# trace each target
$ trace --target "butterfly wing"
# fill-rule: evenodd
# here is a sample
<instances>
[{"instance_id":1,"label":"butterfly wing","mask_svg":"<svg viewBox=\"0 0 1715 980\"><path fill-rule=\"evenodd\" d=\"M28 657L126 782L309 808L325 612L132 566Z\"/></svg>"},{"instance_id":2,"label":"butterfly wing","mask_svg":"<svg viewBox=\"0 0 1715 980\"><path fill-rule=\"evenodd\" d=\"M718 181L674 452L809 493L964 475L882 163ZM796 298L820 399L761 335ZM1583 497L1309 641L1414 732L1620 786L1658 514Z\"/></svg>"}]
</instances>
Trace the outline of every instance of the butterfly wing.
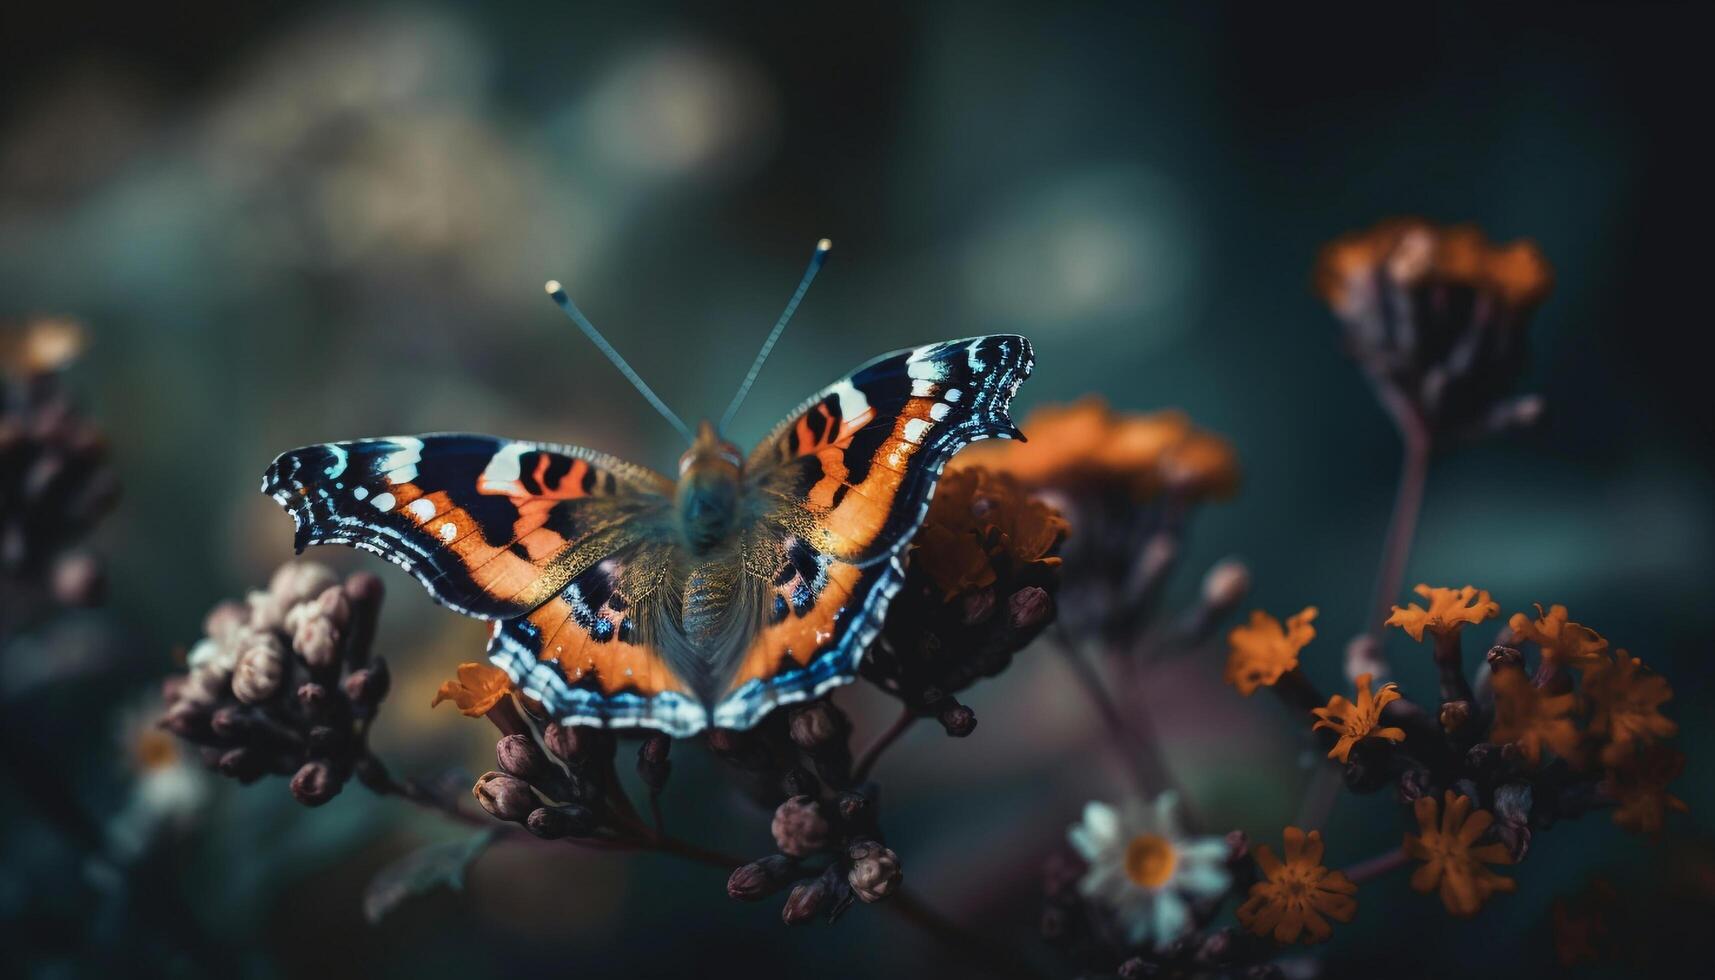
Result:
<instances>
[{"instance_id":1,"label":"butterfly wing","mask_svg":"<svg viewBox=\"0 0 1715 980\"><path fill-rule=\"evenodd\" d=\"M672 484L651 471L590 450L469 435L439 434L316 445L284 453L268 468L261 487L294 517L298 551L311 544L342 543L382 555L412 573L437 601L467 615L489 619L516 617L537 608L579 575L627 543L628 527L638 517L665 510Z\"/></svg>"},{"instance_id":2,"label":"butterfly wing","mask_svg":"<svg viewBox=\"0 0 1715 980\"><path fill-rule=\"evenodd\" d=\"M1032 346L1020 335L998 335L948 342L881 356L809 400L758 446L747 465L747 495L756 510L744 544L745 574L761 584L761 624L742 654L712 721L720 727L747 728L775 705L805 699L851 679L904 577L903 550L923 520L942 468L957 450L977 439L1019 437L1008 413L1009 402L1033 368Z\"/></svg>"}]
</instances>

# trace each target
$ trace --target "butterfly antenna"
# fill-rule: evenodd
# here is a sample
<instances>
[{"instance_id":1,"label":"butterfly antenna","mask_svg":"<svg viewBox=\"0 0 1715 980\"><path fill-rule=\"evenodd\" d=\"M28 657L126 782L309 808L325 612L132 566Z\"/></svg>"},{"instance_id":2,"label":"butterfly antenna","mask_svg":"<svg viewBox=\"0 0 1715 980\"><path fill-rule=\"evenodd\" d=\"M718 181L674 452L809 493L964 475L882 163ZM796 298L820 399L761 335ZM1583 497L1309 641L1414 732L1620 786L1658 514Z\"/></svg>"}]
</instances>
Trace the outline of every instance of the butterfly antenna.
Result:
<instances>
[{"instance_id":1,"label":"butterfly antenna","mask_svg":"<svg viewBox=\"0 0 1715 980\"><path fill-rule=\"evenodd\" d=\"M723 432L731 422L775 345L825 261L832 244L828 238L820 240L798 285L784 310L766 339L735 396L723 415L719 427Z\"/></svg>"},{"instance_id":2,"label":"butterfly antenna","mask_svg":"<svg viewBox=\"0 0 1715 980\"><path fill-rule=\"evenodd\" d=\"M687 425L662 401L590 322L572 301L558 281L550 280L545 285L546 292L562 310L640 393L685 439L688 444L695 441L693 434Z\"/></svg>"}]
</instances>

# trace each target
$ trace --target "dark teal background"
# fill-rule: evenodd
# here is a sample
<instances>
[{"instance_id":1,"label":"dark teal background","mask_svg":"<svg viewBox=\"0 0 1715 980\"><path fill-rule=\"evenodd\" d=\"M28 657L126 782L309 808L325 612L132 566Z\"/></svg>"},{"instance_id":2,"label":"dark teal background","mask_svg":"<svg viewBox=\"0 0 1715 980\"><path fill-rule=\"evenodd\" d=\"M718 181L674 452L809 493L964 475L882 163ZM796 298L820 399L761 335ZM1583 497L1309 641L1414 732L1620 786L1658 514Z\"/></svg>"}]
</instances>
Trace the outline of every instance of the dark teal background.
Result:
<instances>
[{"instance_id":1,"label":"dark teal background","mask_svg":"<svg viewBox=\"0 0 1715 980\"><path fill-rule=\"evenodd\" d=\"M748 442L806 394L877 352L946 337L1018 329L1037 343L1039 369L1019 400L1026 407L1097 391L1127 410L1177 406L1234 441L1246 472L1243 493L1199 517L1182 592L1211 559L1241 555L1255 571L1254 604L1283 615L1313 602L1323 610L1308 669L1334 685L1344 640L1361 626L1399 448L1307 282L1318 245L1397 212L1482 224L1496 239L1534 238L1557 271L1554 291L1534 321L1528 383L1550 406L1538 431L1452 451L1436 464L1408 580L1489 588L1508 612L1556 601L1675 681L1691 814L1653 848L1595 817L1539 835L1515 893L1461 924L1393 878L1366 887L1358 919L1327 950L1338 973L1536 975L1553 965L1548 907L1600 870L1647 894L1663 860L1707 867L1711 531L1707 330L1706 36L1692 6L992 5L589 6L502 2L473 6L182 5L113 11L15 3L0 17L0 313L66 312L87 322L94 345L70 379L110 434L127 497L97 541L113 562L111 605L72 624L117 651L110 667L41 704L43 765L71 766L98 811L125 793L113 719L196 638L205 608L256 585L290 552L290 522L254 490L269 458L302 442L450 428L581 443L670 469L676 437L555 312L540 284L556 277L681 415L719 414L819 236L836 242L829 264L751 395L733 435ZM429 897L370 930L357 911L362 882L389 857L452 830L352 791L321 812L300 812L277 783L222 791L215 810L147 886L183 897L181 968L234 963L247 975L909 974L947 967L880 908L859 908L835 927L780 928L774 907L729 903L718 874L669 862L498 851L484 857L464 894ZM1087 798L1118 793L1067 677L1047 654L969 693L983 727L964 743L916 731L883 766L886 823L913 887L962 918L1033 947L1036 866ZM1161 668L1157 699L1175 765L1220 823L1272 840L1296 812L1302 741L1283 710L1221 689L1213 655ZM400 768L483 767L484 726L424 708L438 681L481 651L481 630L437 609L391 569L381 645L401 674L380 728ZM767 849L766 821L728 801L706 756L685 745L667 799L677 829L746 853ZM1358 861L1391 846L1401 829L1388 799L1345 799L1328 829L1331 864ZM25 963L75 962L86 939L32 928L6 938ZM1395 635L1390 652L1407 693L1433 690L1428 656ZM9 849L53 854L52 833L6 806ZM49 870L7 886L48 905L67 884ZM886 716L874 693L846 695L866 727ZM338 553L342 569L381 564Z\"/></svg>"}]
</instances>

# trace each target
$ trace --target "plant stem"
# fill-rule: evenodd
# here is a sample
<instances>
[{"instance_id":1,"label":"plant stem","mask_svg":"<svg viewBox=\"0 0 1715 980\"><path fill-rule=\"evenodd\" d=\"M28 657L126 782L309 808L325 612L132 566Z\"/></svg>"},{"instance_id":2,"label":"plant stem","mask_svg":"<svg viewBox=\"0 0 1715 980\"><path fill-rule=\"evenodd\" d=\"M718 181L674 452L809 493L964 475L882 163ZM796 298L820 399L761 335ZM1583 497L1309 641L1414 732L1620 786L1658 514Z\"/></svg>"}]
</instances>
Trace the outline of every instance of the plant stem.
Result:
<instances>
[{"instance_id":1,"label":"plant stem","mask_svg":"<svg viewBox=\"0 0 1715 980\"><path fill-rule=\"evenodd\" d=\"M1127 772L1139 794L1147 800L1171 785L1171 777L1144 706L1134 703L1132 717L1128 719L1113 700L1102 677L1066 637L1056 644L1078 683L1097 711L1110 735L1110 745L1126 764ZM1181 800L1181 811L1188 823L1193 823L1189 808Z\"/></svg>"},{"instance_id":2,"label":"plant stem","mask_svg":"<svg viewBox=\"0 0 1715 980\"><path fill-rule=\"evenodd\" d=\"M855 785L860 785L865 781L882 754L915 722L916 716L907 706L890 726L880 734L864 751L853 769L851 782Z\"/></svg>"},{"instance_id":3,"label":"plant stem","mask_svg":"<svg viewBox=\"0 0 1715 980\"><path fill-rule=\"evenodd\" d=\"M1028 965L1026 958L988 938L970 931L924 903L908 890L900 889L885 900L882 904L949 949L965 956L970 964L981 967L985 975L1023 980L1041 980L1042 975Z\"/></svg>"},{"instance_id":4,"label":"plant stem","mask_svg":"<svg viewBox=\"0 0 1715 980\"><path fill-rule=\"evenodd\" d=\"M1431 456L1432 445L1429 429L1419 413L1404 397L1391 389L1379 388L1383 404L1394 421L1403 442L1403 454L1392 512L1384 541L1381 559L1371 599L1366 631L1379 654L1385 621L1399 596L1421 509Z\"/></svg>"},{"instance_id":5,"label":"plant stem","mask_svg":"<svg viewBox=\"0 0 1715 980\"><path fill-rule=\"evenodd\" d=\"M1404 866L1410 861L1403 848L1397 848L1347 867L1341 872L1354 884L1358 884Z\"/></svg>"}]
</instances>

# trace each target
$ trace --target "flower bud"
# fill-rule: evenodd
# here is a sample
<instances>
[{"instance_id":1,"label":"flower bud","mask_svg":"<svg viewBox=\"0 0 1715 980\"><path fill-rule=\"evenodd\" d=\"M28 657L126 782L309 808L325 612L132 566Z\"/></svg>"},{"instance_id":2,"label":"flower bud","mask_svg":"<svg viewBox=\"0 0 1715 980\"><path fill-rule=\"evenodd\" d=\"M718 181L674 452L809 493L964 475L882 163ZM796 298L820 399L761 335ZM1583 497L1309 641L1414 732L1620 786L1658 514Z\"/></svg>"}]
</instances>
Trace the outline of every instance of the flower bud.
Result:
<instances>
[{"instance_id":1,"label":"flower bud","mask_svg":"<svg viewBox=\"0 0 1715 980\"><path fill-rule=\"evenodd\" d=\"M588 807L577 804L552 807L538 807L529 813L524 825L536 836L545 839L554 839L589 836L597 827L597 817Z\"/></svg>"},{"instance_id":2,"label":"flower bud","mask_svg":"<svg viewBox=\"0 0 1715 980\"><path fill-rule=\"evenodd\" d=\"M975 626L987 621L993 614L997 600L992 586L965 594L962 600L962 610L961 621L968 626Z\"/></svg>"},{"instance_id":3,"label":"flower bud","mask_svg":"<svg viewBox=\"0 0 1715 980\"><path fill-rule=\"evenodd\" d=\"M523 734L510 734L500 739L496 746L496 757L500 769L506 773L529 782L546 773L548 764L546 757L530 736Z\"/></svg>"},{"instance_id":4,"label":"flower bud","mask_svg":"<svg viewBox=\"0 0 1715 980\"><path fill-rule=\"evenodd\" d=\"M734 869L726 887L730 898L742 901L757 901L777 891L791 881L796 872L795 861L783 855L772 855Z\"/></svg>"},{"instance_id":5,"label":"flower bud","mask_svg":"<svg viewBox=\"0 0 1715 980\"><path fill-rule=\"evenodd\" d=\"M338 662L341 642L340 632L332 620L319 615L304 618L292 634L292 648L314 669L326 669L332 667Z\"/></svg>"},{"instance_id":6,"label":"flower bud","mask_svg":"<svg viewBox=\"0 0 1715 980\"><path fill-rule=\"evenodd\" d=\"M572 726L563 726L557 722L549 722L543 727L542 738L543 744L550 753L564 761L574 762L579 760L588 747L587 740L582 738L577 728Z\"/></svg>"},{"instance_id":7,"label":"flower bud","mask_svg":"<svg viewBox=\"0 0 1715 980\"><path fill-rule=\"evenodd\" d=\"M1453 700L1442 704L1439 714L1439 720L1442 727L1449 734L1455 733L1464 727L1470 719L1472 707L1470 702L1465 700Z\"/></svg>"},{"instance_id":8,"label":"flower bud","mask_svg":"<svg viewBox=\"0 0 1715 980\"><path fill-rule=\"evenodd\" d=\"M805 857L822 850L828 845L830 829L818 802L808 796L795 796L778 805L772 821L771 830L777 846L782 853L794 857Z\"/></svg>"},{"instance_id":9,"label":"flower bud","mask_svg":"<svg viewBox=\"0 0 1715 980\"><path fill-rule=\"evenodd\" d=\"M1250 570L1244 562L1234 559L1226 559L1216 563L1206 572L1201 585L1202 601L1214 616L1236 607L1250 590L1252 580Z\"/></svg>"},{"instance_id":10,"label":"flower bud","mask_svg":"<svg viewBox=\"0 0 1715 980\"><path fill-rule=\"evenodd\" d=\"M217 763L217 767L221 774L245 784L253 782L266 773L266 761L261 750L253 747L242 746L226 750L221 755Z\"/></svg>"},{"instance_id":11,"label":"flower bud","mask_svg":"<svg viewBox=\"0 0 1715 980\"><path fill-rule=\"evenodd\" d=\"M831 894L832 888L826 875L798 883L793 887L782 909L782 921L787 925L799 924L810 920L819 912Z\"/></svg>"},{"instance_id":12,"label":"flower bud","mask_svg":"<svg viewBox=\"0 0 1715 980\"><path fill-rule=\"evenodd\" d=\"M347 697L356 707L366 710L373 710L385 699L390 689L390 672L383 657L376 656L371 659L368 666L353 671L343 680L343 689Z\"/></svg>"},{"instance_id":13,"label":"flower bud","mask_svg":"<svg viewBox=\"0 0 1715 980\"><path fill-rule=\"evenodd\" d=\"M324 717L330 708L329 693L323 685L313 682L307 682L300 686L297 692L297 697L300 705L307 716L312 719L318 719Z\"/></svg>"},{"instance_id":14,"label":"flower bud","mask_svg":"<svg viewBox=\"0 0 1715 980\"><path fill-rule=\"evenodd\" d=\"M488 772L478 779L473 789L473 794L484 809L498 819L514 822L523 822L540 805L528 783L515 777L497 772Z\"/></svg>"},{"instance_id":15,"label":"flower bud","mask_svg":"<svg viewBox=\"0 0 1715 980\"><path fill-rule=\"evenodd\" d=\"M293 796L300 804L313 807L323 805L337 795L342 787L342 781L331 765L323 760L311 760L300 767L291 779L290 790Z\"/></svg>"},{"instance_id":16,"label":"flower bud","mask_svg":"<svg viewBox=\"0 0 1715 980\"><path fill-rule=\"evenodd\" d=\"M270 579L268 591L282 600L285 606L289 607L313 598L329 587L337 585L339 581L337 574L328 567L317 562L300 560L289 562L279 567Z\"/></svg>"},{"instance_id":17,"label":"flower bud","mask_svg":"<svg viewBox=\"0 0 1715 980\"><path fill-rule=\"evenodd\" d=\"M947 704L938 713L937 718L949 736L960 738L969 736L974 730L977 724L977 717L972 709L948 697Z\"/></svg>"},{"instance_id":18,"label":"flower bud","mask_svg":"<svg viewBox=\"0 0 1715 980\"><path fill-rule=\"evenodd\" d=\"M225 600L213 607L205 617L202 628L208 638L218 643L227 641L233 632L245 625L249 617L249 610L244 604L230 600Z\"/></svg>"},{"instance_id":19,"label":"flower bud","mask_svg":"<svg viewBox=\"0 0 1715 980\"><path fill-rule=\"evenodd\" d=\"M270 699L279 689L285 670L285 651L273 633L251 634L246 645L241 648L231 683L234 695L245 703L256 704Z\"/></svg>"},{"instance_id":20,"label":"flower bud","mask_svg":"<svg viewBox=\"0 0 1715 980\"><path fill-rule=\"evenodd\" d=\"M1045 590L1037 586L1027 586L1012 594L1008 601L1009 624L1016 630L1027 632L1045 623L1053 612L1053 599Z\"/></svg>"},{"instance_id":21,"label":"flower bud","mask_svg":"<svg viewBox=\"0 0 1715 980\"><path fill-rule=\"evenodd\" d=\"M55 600L64 605L74 607L91 607L99 604L105 596L106 584L105 568L99 558L87 552L80 552L62 557L56 562L51 573L51 590Z\"/></svg>"},{"instance_id":22,"label":"flower bud","mask_svg":"<svg viewBox=\"0 0 1715 980\"><path fill-rule=\"evenodd\" d=\"M812 751L837 737L841 727L834 713L825 701L817 701L791 712L788 732L793 742L806 751Z\"/></svg>"},{"instance_id":23,"label":"flower bud","mask_svg":"<svg viewBox=\"0 0 1715 980\"><path fill-rule=\"evenodd\" d=\"M1523 670L1524 660L1522 653L1515 648L1496 645L1487 652L1487 660L1493 673L1506 669Z\"/></svg>"},{"instance_id":24,"label":"flower bud","mask_svg":"<svg viewBox=\"0 0 1715 980\"><path fill-rule=\"evenodd\" d=\"M854 844L847 851L851 866L846 879L856 897L867 903L873 903L890 895L897 887L903 875L896 853L877 842L867 841Z\"/></svg>"}]
</instances>

